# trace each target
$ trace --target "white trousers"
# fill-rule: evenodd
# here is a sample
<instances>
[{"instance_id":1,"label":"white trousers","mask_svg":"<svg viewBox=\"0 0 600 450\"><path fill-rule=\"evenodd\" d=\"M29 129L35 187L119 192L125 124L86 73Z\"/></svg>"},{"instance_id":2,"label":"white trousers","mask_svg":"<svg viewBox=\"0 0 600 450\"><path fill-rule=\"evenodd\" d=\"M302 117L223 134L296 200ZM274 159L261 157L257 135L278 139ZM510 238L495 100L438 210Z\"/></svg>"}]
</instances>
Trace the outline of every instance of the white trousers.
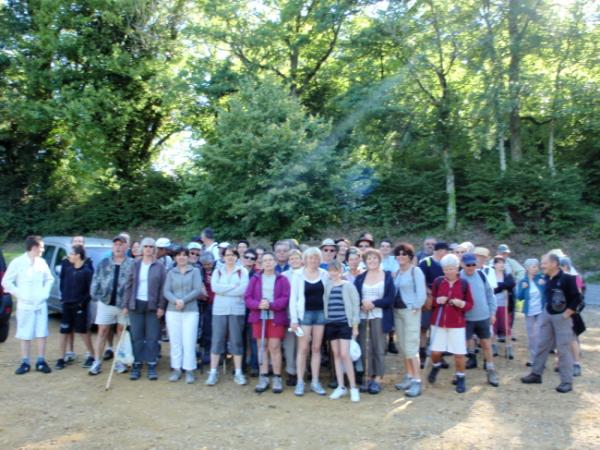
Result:
<instances>
[{"instance_id":1,"label":"white trousers","mask_svg":"<svg viewBox=\"0 0 600 450\"><path fill-rule=\"evenodd\" d=\"M197 369L196 350L196 344L198 332L199 312L186 312L172 311L168 310L166 313L166 322L169 335L170 351L170 364L173 369L181 369L189 371Z\"/></svg>"}]
</instances>

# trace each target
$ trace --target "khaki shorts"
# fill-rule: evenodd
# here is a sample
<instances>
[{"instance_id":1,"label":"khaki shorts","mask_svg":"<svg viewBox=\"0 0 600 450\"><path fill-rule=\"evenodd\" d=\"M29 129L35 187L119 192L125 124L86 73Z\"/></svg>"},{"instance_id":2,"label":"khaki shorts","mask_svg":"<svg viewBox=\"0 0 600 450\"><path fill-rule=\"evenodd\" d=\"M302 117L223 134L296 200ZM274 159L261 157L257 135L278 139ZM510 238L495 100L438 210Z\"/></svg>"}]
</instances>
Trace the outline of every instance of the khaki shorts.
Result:
<instances>
[{"instance_id":1,"label":"khaki shorts","mask_svg":"<svg viewBox=\"0 0 600 450\"><path fill-rule=\"evenodd\" d=\"M395 328L401 353L408 359L416 357L419 355L419 350L421 323L421 309L414 310L412 309L394 309Z\"/></svg>"},{"instance_id":2,"label":"khaki shorts","mask_svg":"<svg viewBox=\"0 0 600 450\"><path fill-rule=\"evenodd\" d=\"M126 326L129 322L127 316L122 313L122 310L115 306L108 305L98 300L97 305L96 317L94 323L98 325L111 325L117 323Z\"/></svg>"}]
</instances>

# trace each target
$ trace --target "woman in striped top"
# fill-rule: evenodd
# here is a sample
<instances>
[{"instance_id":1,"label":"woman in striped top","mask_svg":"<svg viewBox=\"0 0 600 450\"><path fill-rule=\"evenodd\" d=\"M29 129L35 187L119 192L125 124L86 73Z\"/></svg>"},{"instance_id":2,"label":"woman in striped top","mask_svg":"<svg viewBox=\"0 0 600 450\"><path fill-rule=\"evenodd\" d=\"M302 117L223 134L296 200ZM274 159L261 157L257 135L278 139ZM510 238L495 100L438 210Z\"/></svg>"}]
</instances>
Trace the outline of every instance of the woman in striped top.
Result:
<instances>
[{"instance_id":1,"label":"woman in striped top","mask_svg":"<svg viewBox=\"0 0 600 450\"><path fill-rule=\"evenodd\" d=\"M334 358L335 369L338 386L331 395L331 399L338 399L347 394L347 390L344 384L344 371L346 371L350 385L351 401L358 402L361 398L356 384L353 363L349 355L350 339L358 337L358 326L360 322L359 311L359 297L358 292L352 283L342 279L342 264L335 260L329 263L328 269L330 280L325 289L324 302L324 311L326 319L325 337L330 343Z\"/></svg>"}]
</instances>

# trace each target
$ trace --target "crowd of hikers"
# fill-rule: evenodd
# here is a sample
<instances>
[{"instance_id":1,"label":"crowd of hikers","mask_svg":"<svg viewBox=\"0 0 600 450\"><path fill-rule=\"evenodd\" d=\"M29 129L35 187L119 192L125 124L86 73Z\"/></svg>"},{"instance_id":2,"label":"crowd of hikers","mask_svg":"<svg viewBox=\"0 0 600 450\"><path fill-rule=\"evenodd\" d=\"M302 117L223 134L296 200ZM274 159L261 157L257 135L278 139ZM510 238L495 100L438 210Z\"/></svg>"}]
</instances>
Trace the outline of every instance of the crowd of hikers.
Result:
<instances>
[{"instance_id":1,"label":"crowd of hikers","mask_svg":"<svg viewBox=\"0 0 600 450\"><path fill-rule=\"evenodd\" d=\"M458 394L466 391L465 371L478 368L477 353L482 354L488 385L500 386L494 359L500 354L513 360L515 311L522 311L526 321L529 374L520 379L524 383L541 383L549 353L557 354L556 370L560 375L559 393L572 391L573 377L581 375L579 336L585 329L580 313L583 308L584 282L567 256L558 249L519 264L506 244L500 244L495 252L468 242L451 244L428 237L418 252L410 243L381 240L377 245L371 233L363 233L354 244L345 238L323 240L319 247L300 244L294 239L279 240L272 248L251 245L247 240L217 243L213 230L208 228L186 245L173 245L168 238L132 240L126 232L113 238L112 249L96 268L86 253L84 236L73 237L71 251L62 264L57 281L42 257L45 244L40 236L27 236L25 253L11 261L2 280L2 288L17 299L17 339L21 340L22 360L15 373L21 375L31 371L31 342L37 340L38 357L33 367L44 374L52 371L46 360L48 317L47 301L53 282L59 282L63 308L60 325L60 356L54 368L63 369L74 361L73 334L80 334L88 352L82 365L93 375L101 374L103 362L113 358L124 331L130 331L133 364L112 364L117 373L129 372L130 380L140 380L144 364L148 380L157 380L162 342L169 341L170 382L195 383L197 369L207 367L206 386L217 386L222 362L233 359L233 383L244 387L248 376L257 378L255 391L281 393L287 384L298 397L308 390L324 396L322 367L329 367L331 400L348 395L354 403L360 400L360 393L379 394L385 372L385 353L402 354L405 370L395 387L410 397L422 395L422 370L428 369L427 382L434 384L440 370L449 368L448 357L454 358L455 375L453 383ZM96 341L92 343L90 325L97 325Z\"/></svg>"}]
</instances>

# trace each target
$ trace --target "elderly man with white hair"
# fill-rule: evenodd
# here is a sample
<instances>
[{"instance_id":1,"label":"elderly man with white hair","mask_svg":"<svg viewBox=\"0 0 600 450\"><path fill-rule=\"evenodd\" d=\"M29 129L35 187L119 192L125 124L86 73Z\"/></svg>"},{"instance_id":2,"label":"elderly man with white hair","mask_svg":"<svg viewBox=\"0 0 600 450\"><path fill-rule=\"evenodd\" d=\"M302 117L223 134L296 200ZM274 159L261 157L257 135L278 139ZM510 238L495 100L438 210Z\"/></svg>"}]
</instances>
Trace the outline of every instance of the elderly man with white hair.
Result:
<instances>
[{"instance_id":1,"label":"elderly man with white hair","mask_svg":"<svg viewBox=\"0 0 600 450\"><path fill-rule=\"evenodd\" d=\"M433 306L431 324L431 357L433 364L428 380L431 384L435 383L438 373L442 366L441 361L443 352L453 353L455 358L456 378L456 393L462 393L466 392L465 373L465 364L466 344L465 340L466 328L465 313L473 308L473 300L468 282L459 278L460 261L456 255L450 254L443 257L440 262L444 275L435 279L432 285Z\"/></svg>"}]
</instances>

